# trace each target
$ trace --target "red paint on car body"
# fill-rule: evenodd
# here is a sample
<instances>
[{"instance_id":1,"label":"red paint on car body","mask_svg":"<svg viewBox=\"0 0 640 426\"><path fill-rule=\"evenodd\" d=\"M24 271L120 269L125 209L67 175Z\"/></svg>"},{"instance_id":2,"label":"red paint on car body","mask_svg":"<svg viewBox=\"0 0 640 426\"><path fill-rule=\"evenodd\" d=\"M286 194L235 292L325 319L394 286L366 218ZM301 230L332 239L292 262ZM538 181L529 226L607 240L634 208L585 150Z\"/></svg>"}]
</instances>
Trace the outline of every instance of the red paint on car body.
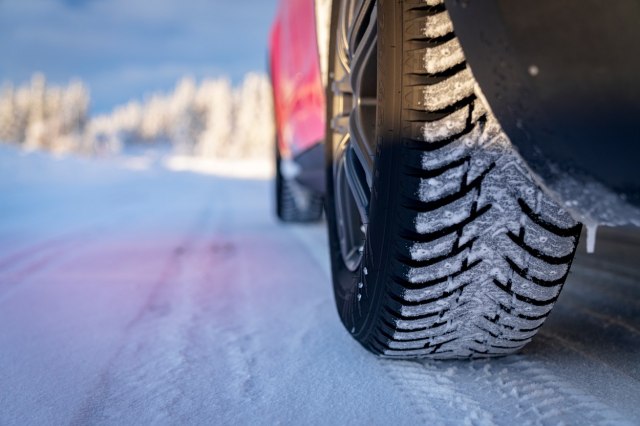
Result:
<instances>
[{"instance_id":1,"label":"red paint on car body","mask_svg":"<svg viewBox=\"0 0 640 426\"><path fill-rule=\"evenodd\" d=\"M313 0L281 0L270 38L270 69L273 88L277 135L280 152L283 158L291 158L323 141L325 133L325 97L320 68L315 21L315 5Z\"/></svg>"}]
</instances>

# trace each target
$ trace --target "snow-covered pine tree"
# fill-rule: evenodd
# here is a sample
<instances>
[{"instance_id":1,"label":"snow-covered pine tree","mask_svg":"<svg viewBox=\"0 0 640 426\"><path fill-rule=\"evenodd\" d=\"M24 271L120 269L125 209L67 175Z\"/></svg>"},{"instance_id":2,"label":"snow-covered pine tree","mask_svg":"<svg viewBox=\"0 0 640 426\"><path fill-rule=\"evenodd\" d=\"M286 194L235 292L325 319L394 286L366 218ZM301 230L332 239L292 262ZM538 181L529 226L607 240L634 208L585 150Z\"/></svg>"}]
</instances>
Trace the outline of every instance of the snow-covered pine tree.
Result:
<instances>
[{"instance_id":1,"label":"snow-covered pine tree","mask_svg":"<svg viewBox=\"0 0 640 426\"><path fill-rule=\"evenodd\" d=\"M63 89L59 87L48 87L45 92L45 128L44 132L48 143L49 148L60 151L65 149L61 144L61 140L64 134L63 121L62 117L63 111Z\"/></svg>"},{"instance_id":2,"label":"snow-covered pine tree","mask_svg":"<svg viewBox=\"0 0 640 426\"><path fill-rule=\"evenodd\" d=\"M48 143L46 139L45 124L45 108L46 86L46 79L42 73L37 73L33 75L29 89L28 108L28 113L25 145L30 148L42 148L47 147Z\"/></svg>"},{"instance_id":3,"label":"snow-covered pine tree","mask_svg":"<svg viewBox=\"0 0 640 426\"><path fill-rule=\"evenodd\" d=\"M189 77L184 77L178 84L171 101L170 112L171 121L170 136L177 152L181 154L192 155L199 131L194 104L196 89L195 81Z\"/></svg>"},{"instance_id":4,"label":"snow-covered pine tree","mask_svg":"<svg viewBox=\"0 0 640 426\"><path fill-rule=\"evenodd\" d=\"M199 137L197 154L204 157L215 158L225 157L225 147L229 147L233 139L233 92L231 84L228 79L223 78L202 84L209 90L203 90L201 94L205 99L207 107L204 130Z\"/></svg>"},{"instance_id":5,"label":"snow-covered pine tree","mask_svg":"<svg viewBox=\"0 0 640 426\"><path fill-rule=\"evenodd\" d=\"M272 101L270 84L266 76L255 73L249 73L245 78L240 88L235 93L236 112L234 126L234 138L229 148L235 157L261 157L271 152L274 133Z\"/></svg>"},{"instance_id":6,"label":"snow-covered pine tree","mask_svg":"<svg viewBox=\"0 0 640 426\"><path fill-rule=\"evenodd\" d=\"M17 142L17 135L15 117L15 98L13 86L9 84L4 86L0 92L0 141L5 142Z\"/></svg>"},{"instance_id":7,"label":"snow-covered pine tree","mask_svg":"<svg viewBox=\"0 0 640 426\"><path fill-rule=\"evenodd\" d=\"M62 93L60 105L60 109L56 115L55 120L59 122L59 131L56 138L57 144L57 148L61 150L76 150L81 146L82 140L82 136L85 131L90 100L88 89L81 81L73 81L69 85ZM55 129L55 122L50 122L52 129Z\"/></svg>"},{"instance_id":8,"label":"snow-covered pine tree","mask_svg":"<svg viewBox=\"0 0 640 426\"><path fill-rule=\"evenodd\" d=\"M78 150L87 119L89 101L90 97L86 86L79 82L72 82L68 87L48 86L44 74L38 73L32 77L30 84L15 89L8 84L0 93L0 140L23 144L30 148L43 148L55 150Z\"/></svg>"},{"instance_id":9,"label":"snow-covered pine tree","mask_svg":"<svg viewBox=\"0 0 640 426\"><path fill-rule=\"evenodd\" d=\"M167 138L168 130L169 112L167 107L168 103L166 97L157 94L150 97L143 106L143 110L140 134L143 139L150 143L161 141Z\"/></svg>"}]
</instances>

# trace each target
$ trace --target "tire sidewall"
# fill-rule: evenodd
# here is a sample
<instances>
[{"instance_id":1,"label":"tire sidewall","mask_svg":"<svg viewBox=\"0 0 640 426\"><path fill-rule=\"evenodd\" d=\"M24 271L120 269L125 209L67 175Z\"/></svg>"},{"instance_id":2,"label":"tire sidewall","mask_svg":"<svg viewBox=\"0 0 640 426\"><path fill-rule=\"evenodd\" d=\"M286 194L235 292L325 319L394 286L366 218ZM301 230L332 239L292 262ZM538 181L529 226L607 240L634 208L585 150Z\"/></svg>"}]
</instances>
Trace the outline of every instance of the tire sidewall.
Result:
<instances>
[{"instance_id":1,"label":"tire sidewall","mask_svg":"<svg viewBox=\"0 0 640 426\"><path fill-rule=\"evenodd\" d=\"M402 142L401 132L402 106L402 18L403 2L394 0L379 1L377 3L378 13L378 104L376 124L376 157L374 163L374 175L366 239L362 265L354 274L347 269L341 257L336 223L333 172L333 151L330 121L332 109L331 75L327 90L327 140L326 144L327 166L327 212L334 290L337 307L341 318L348 331L368 349L372 351L372 332L381 316L382 302L392 275L393 264L392 249L395 242L394 237L397 233L396 206L401 202L399 192L399 164L397 160ZM334 70L335 39L340 1L335 1L332 16L329 69Z\"/></svg>"}]
</instances>

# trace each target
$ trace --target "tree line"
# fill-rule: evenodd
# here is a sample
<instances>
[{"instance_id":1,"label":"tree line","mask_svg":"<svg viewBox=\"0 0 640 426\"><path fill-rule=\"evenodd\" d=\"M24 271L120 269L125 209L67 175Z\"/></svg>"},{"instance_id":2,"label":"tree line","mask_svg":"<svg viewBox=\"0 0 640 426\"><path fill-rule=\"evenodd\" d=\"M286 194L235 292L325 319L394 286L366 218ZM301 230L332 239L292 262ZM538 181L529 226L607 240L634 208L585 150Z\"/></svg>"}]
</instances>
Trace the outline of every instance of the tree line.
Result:
<instances>
[{"instance_id":1,"label":"tree line","mask_svg":"<svg viewBox=\"0 0 640 426\"><path fill-rule=\"evenodd\" d=\"M199 82L187 77L180 80L172 92L154 94L141 101L131 101L114 109L111 113L89 117L90 93L86 85L79 81L74 81L65 86L49 85L42 74L35 74L30 82L19 87L7 84L0 91L0 141L18 144L28 148L65 152L77 152L100 155L110 155L141 147L163 147L177 154L221 158L240 158L265 156L270 152L274 133L270 82L263 74L251 73L235 88L227 78L205 79Z\"/></svg>"}]
</instances>

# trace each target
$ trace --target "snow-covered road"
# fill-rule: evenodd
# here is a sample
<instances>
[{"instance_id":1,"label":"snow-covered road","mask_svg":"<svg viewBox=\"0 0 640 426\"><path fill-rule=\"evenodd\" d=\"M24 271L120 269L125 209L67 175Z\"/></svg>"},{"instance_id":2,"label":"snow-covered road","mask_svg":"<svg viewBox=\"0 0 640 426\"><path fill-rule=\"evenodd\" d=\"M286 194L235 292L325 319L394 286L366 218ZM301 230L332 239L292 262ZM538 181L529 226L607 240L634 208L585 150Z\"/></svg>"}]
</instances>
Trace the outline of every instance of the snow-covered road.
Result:
<instances>
[{"instance_id":1,"label":"snow-covered road","mask_svg":"<svg viewBox=\"0 0 640 426\"><path fill-rule=\"evenodd\" d=\"M602 231L595 257L580 253L560 301L538 338L520 355L499 360L462 362L401 362L378 359L361 349L341 326L333 304L324 226L281 226L271 216L270 183L264 180L236 179L167 170L159 166L134 171L110 160L55 159L44 154L26 154L0 147L0 425L132 424L519 424L640 424L640 233L636 231Z\"/></svg>"}]
</instances>

